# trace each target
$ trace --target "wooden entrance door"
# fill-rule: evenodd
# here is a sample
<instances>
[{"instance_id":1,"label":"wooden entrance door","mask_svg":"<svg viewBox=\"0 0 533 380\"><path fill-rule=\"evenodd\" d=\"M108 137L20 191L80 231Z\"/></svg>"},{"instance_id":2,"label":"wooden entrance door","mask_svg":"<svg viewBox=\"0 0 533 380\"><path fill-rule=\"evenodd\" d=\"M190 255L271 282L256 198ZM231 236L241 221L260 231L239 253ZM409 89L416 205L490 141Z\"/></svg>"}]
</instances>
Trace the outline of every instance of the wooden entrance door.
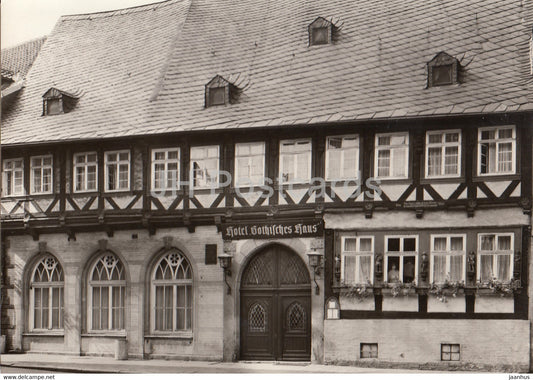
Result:
<instances>
[{"instance_id":1,"label":"wooden entrance door","mask_svg":"<svg viewBox=\"0 0 533 380\"><path fill-rule=\"evenodd\" d=\"M309 274L305 264L296 253L281 245L272 245L258 253L252 258L244 270L241 282L241 359L250 360L310 360L311 332L310 298L311 292Z\"/></svg>"}]
</instances>

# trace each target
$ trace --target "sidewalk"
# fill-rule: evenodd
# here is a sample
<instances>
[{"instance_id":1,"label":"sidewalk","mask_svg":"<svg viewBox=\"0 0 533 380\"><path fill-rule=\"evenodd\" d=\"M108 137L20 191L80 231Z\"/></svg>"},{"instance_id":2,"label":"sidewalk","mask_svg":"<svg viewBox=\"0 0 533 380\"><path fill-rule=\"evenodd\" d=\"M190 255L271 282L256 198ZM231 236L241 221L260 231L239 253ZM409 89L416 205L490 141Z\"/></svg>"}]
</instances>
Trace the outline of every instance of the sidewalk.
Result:
<instances>
[{"instance_id":1,"label":"sidewalk","mask_svg":"<svg viewBox=\"0 0 533 380\"><path fill-rule=\"evenodd\" d=\"M113 358L105 357L71 356L39 354L5 354L0 357L0 363L1 367L19 368L22 374L24 370L34 369L65 372L82 373L214 373L401 373L419 373L423 371L396 369L367 368L301 363L279 362L238 362L234 363L226 362L184 361L158 360L132 360L120 361ZM433 371L426 371L432 373L437 373Z\"/></svg>"}]
</instances>

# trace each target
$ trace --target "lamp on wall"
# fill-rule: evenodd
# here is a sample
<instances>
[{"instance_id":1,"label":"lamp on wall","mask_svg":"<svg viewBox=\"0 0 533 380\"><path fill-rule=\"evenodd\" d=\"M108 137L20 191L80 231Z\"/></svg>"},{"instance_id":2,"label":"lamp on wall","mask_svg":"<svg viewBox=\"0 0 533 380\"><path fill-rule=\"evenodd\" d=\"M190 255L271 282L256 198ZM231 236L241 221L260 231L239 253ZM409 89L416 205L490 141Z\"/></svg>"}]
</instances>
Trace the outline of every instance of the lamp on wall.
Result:
<instances>
[{"instance_id":1,"label":"lamp on wall","mask_svg":"<svg viewBox=\"0 0 533 380\"><path fill-rule=\"evenodd\" d=\"M322 261L323 255L315 250L309 252L307 252L307 255L309 260L309 264L313 270L313 279L315 283L315 294L319 296L320 292L319 286L316 280L316 275L320 275L323 265Z\"/></svg>"},{"instance_id":2,"label":"lamp on wall","mask_svg":"<svg viewBox=\"0 0 533 380\"><path fill-rule=\"evenodd\" d=\"M218 258L220 266L223 270L224 278L224 282L226 283L227 287L227 294L231 294L231 288L228 282L227 281L226 276L231 277L232 272L231 271L231 267L232 257L234 256L227 254L222 254L218 256Z\"/></svg>"}]
</instances>

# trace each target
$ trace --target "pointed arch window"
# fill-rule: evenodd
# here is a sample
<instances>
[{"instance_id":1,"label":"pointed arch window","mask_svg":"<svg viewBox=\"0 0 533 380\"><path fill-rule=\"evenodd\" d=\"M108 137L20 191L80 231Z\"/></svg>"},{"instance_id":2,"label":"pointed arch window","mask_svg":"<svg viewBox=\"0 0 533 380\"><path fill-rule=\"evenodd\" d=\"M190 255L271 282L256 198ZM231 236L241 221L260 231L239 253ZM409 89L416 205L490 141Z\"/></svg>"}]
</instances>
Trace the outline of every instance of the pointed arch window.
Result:
<instances>
[{"instance_id":1,"label":"pointed arch window","mask_svg":"<svg viewBox=\"0 0 533 380\"><path fill-rule=\"evenodd\" d=\"M124 318L125 302L126 282L124 266L118 257L110 252L107 252L98 258L89 271L88 288L88 303L89 307L88 316L88 325L90 331L110 330L124 330Z\"/></svg>"},{"instance_id":2,"label":"pointed arch window","mask_svg":"<svg viewBox=\"0 0 533 380\"><path fill-rule=\"evenodd\" d=\"M192 330L193 284L191 265L185 256L177 250L173 249L165 254L156 264L153 270L151 278L151 330L155 333L162 333L185 332Z\"/></svg>"},{"instance_id":3,"label":"pointed arch window","mask_svg":"<svg viewBox=\"0 0 533 380\"><path fill-rule=\"evenodd\" d=\"M63 329L64 280L64 275L62 267L58 260L54 256L47 254L36 264L32 273L30 284L30 328L33 330L56 330Z\"/></svg>"}]
</instances>

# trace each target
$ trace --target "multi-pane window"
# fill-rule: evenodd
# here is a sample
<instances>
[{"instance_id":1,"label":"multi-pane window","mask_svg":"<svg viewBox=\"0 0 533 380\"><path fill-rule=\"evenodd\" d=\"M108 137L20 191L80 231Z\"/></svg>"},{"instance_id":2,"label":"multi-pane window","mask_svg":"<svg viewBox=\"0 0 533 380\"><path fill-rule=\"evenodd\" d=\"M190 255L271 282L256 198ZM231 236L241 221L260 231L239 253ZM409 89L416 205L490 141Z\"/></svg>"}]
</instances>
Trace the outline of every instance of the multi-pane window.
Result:
<instances>
[{"instance_id":1,"label":"multi-pane window","mask_svg":"<svg viewBox=\"0 0 533 380\"><path fill-rule=\"evenodd\" d=\"M97 191L97 152L90 152L88 153L84 153L74 154L74 192Z\"/></svg>"},{"instance_id":2,"label":"multi-pane window","mask_svg":"<svg viewBox=\"0 0 533 380\"><path fill-rule=\"evenodd\" d=\"M378 358L378 344L376 343L360 343L360 357L361 359L366 358Z\"/></svg>"},{"instance_id":3,"label":"multi-pane window","mask_svg":"<svg viewBox=\"0 0 533 380\"><path fill-rule=\"evenodd\" d=\"M64 277L62 267L55 257L47 254L36 265L31 278L30 289L30 325L33 330L44 330L63 329Z\"/></svg>"},{"instance_id":4,"label":"multi-pane window","mask_svg":"<svg viewBox=\"0 0 533 380\"><path fill-rule=\"evenodd\" d=\"M435 177L448 177L458 176L460 173L461 147L461 135L460 131L439 131L435 132L428 132L426 136L426 177L430 178Z\"/></svg>"},{"instance_id":5,"label":"multi-pane window","mask_svg":"<svg viewBox=\"0 0 533 380\"><path fill-rule=\"evenodd\" d=\"M516 134L514 126L479 128L478 165L478 172L480 175L487 174L511 174L515 172L515 150Z\"/></svg>"},{"instance_id":6,"label":"multi-pane window","mask_svg":"<svg viewBox=\"0 0 533 380\"><path fill-rule=\"evenodd\" d=\"M513 267L514 241L514 236L512 233L498 234L493 233L491 234L478 234L478 264L477 268L479 281L484 282L494 279L498 281L510 281L512 277Z\"/></svg>"},{"instance_id":7,"label":"multi-pane window","mask_svg":"<svg viewBox=\"0 0 533 380\"><path fill-rule=\"evenodd\" d=\"M259 186L264 184L265 152L265 144L262 142L255 142L251 143L239 143L235 145L235 187L252 185Z\"/></svg>"},{"instance_id":8,"label":"multi-pane window","mask_svg":"<svg viewBox=\"0 0 533 380\"><path fill-rule=\"evenodd\" d=\"M123 263L116 256L110 253L106 253L98 259L89 273L88 288L88 303L89 307L88 318L89 318L88 325L90 330L124 330L124 318L126 282Z\"/></svg>"},{"instance_id":9,"label":"multi-pane window","mask_svg":"<svg viewBox=\"0 0 533 380\"><path fill-rule=\"evenodd\" d=\"M208 146L192 147L190 151L191 161L191 171L190 178L192 179L194 188L209 188L218 187L219 183L219 148L218 144L213 146Z\"/></svg>"},{"instance_id":10,"label":"multi-pane window","mask_svg":"<svg viewBox=\"0 0 533 380\"><path fill-rule=\"evenodd\" d=\"M312 148L311 139L303 139L299 140L284 140L280 141L280 183L305 183L310 181L311 177L311 154Z\"/></svg>"},{"instance_id":11,"label":"multi-pane window","mask_svg":"<svg viewBox=\"0 0 533 380\"><path fill-rule=\"evenodd\" d=\"M431 235L431 265L430 282L440 284L446 281L455 282L461 282L465 280L466 250L465 245L466 235Z\"/></svg>"},{"instance_id":12,"label":"multi-pane window","mask_svg":"<svg viewBox=\"0 0 533 380\"><path fill-rule=\"evenodd\" d=\"M409 140L409 135L407 131L403 133L385 134L377 134L375 140L375 173L376 177L385 178L407 178L408 174Z\"/></svg>"},{"instance_id":13,"label":"multi-pane window","mask_svg":"<svg viewBox=\"0 0 533 380\"><path fill-rule=\"evenodd\" d=\"M31 165L30 177L31 183L31 194L44 194L52 192L52 178L53 166L52 155L46 155L44 156L37 156L31 157L30 161Z\"/></svg>"},{"instance_id":14,"label":"multi-pane window","mask_svg":"<svg viewBox=\"0 0 533 380\"><path fill-rule=\"evenodd\" d=\"M327 138L326 151L326 180L345 180L358 178L359 144L359 139L357 135L350 136L336 136Z\"/></svg>"},{"instance_id":15,"label":"multi-pane window","mask_svg":"<svg viewBox=\"0 0 533 380\"><path fill-rule=\"evenodd\" d=\"M417 264L418 238L415 236L385 236L385 281L390 283L399 282L409 283L414 281L417 276L418 271Z\"/></svg>"},{"instance_id":16,"label":"multi-pane window","mask_svg":"<svg viewBox=\"0 0 533 380\"><path fill-rule=\"evenodd\" d=\"M22 157L17 159L11 159L3 161L3 195L8 196L23 195L24 191L23 180L24 166Z\"/></svg>"},{"instance_id":17,"label":"multi-pane window","mask_svg":"<svg viewBox=\"0 0 533 380\"><path fill-rule=\"evenodd\" d=\"M151 311L152 331L157 332L169 332L190 331L192 328L192 312L193 300L192 277L192 269L188 260L178 250L171 250L162 257L157 263L154 269L151 279Z\"/></svg>"},{"instance_id":18,"label":"multi-pane window","mask_svg":"<svg viewBox=\"0 0 533 380\"><path fill-rule=\"evenodd\" d=\"M179 148L172 148L168 149L152 149L152 189L157 190L171 190L179 188L179 176L180 154Z\"/></svg>"},{"instance_id":19,"label":"multi-pane window","mask_svg":"<svg viewBox=\"0 0 533 380\"><path fill-rule=\"evenodd\" d=\"M124 151L105 152L105 163L106 191L112 191L129 190L130 174L130 150L122 150Z\"/></svg>"},{"instance_id":20,"label":"multi-pane window","mask_svg":"<svg viewBox=\"0 0 533 380\"><path fill-rule=\"evenodd\" d=\"M460 345L458 344L441 344L441 361L459 361L460 359Z\"/></svg>"},{"instance_id":21,"label":"multi-pane window","mask_svg":"<svg viewBox=\"0 0 533 380\"><path fill-rule=\"evenodd\" d=\"M341 238L341 279L344 284L364 284L373 282L373 278L374 238L371 236L358 236L350 237L346 236Z\"/></svg>"}]
</instances>

